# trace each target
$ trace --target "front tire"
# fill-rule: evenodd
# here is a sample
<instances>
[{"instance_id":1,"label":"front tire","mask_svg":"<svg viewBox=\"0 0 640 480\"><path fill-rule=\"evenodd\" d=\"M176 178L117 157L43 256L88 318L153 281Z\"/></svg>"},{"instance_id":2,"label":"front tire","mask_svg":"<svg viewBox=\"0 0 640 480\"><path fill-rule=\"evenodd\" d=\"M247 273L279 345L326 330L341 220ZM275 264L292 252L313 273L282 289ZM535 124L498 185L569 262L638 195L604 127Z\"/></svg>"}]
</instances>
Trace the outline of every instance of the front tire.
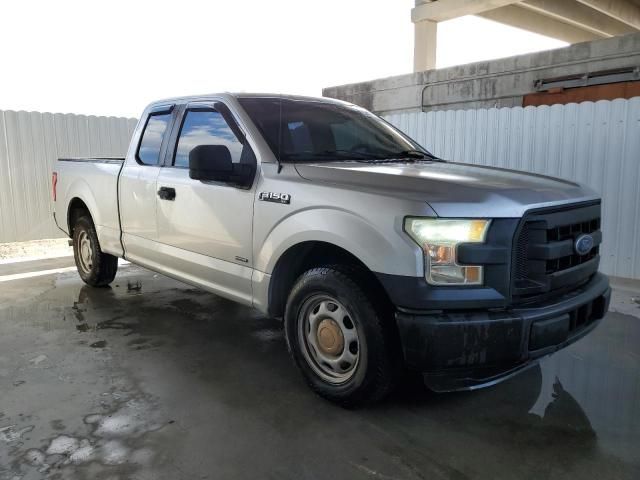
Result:
<instances>
[{"instance_id":1,"label":"front tire","mask_svg":"<svg viewBox=\"0 0 640 480\"><path fill-rule=\"evenodd\" d=\"M118 258L103 252L100 247L95 227L91 218L87 216L82 216L76 221L73 232L73 246L75 263L79 274L82 280L87 284L94 287L101 287L110 284L114 279L116 275L118 264Z\"/></svg>"},{"instance_id":2,"label":"front tire","mask_svg":"<svg viewBox=\"0 0 640 480\"><path fill-rule=\"evenodd\" d=\"M285 312L285 330L289 351L308 384L320 396L344 406L354 406L379 400L388 394L392 389L396 375L396 340L388 313L381 305L377 305L362 287L368 284L366 275L361 269L342 266L313 268L299 277L289 295Z\"/></svg>"}]
</instances>

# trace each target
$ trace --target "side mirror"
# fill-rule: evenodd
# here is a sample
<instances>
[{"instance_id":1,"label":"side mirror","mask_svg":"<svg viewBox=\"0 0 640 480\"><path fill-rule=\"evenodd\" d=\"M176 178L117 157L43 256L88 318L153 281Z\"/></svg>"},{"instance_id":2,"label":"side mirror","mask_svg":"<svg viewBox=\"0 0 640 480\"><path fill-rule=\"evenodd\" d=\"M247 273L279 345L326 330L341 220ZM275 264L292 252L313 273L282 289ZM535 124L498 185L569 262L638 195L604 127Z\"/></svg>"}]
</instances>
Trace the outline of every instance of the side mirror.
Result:
<instances>
[{"instance_id":1,"label":"side mirror","mask_svg":"<svg viewBox=\"0 0 640 480\"><path fill-rule=\"evenodd\" d=\"M229 149L225 146L221 145L200 145L192 149L189 155L189 175L191 179L197 180L222 182L234 184L247 188L250 186L253 179L254 169L251 165L233 163Z\"/></svg>"}]
</instances>

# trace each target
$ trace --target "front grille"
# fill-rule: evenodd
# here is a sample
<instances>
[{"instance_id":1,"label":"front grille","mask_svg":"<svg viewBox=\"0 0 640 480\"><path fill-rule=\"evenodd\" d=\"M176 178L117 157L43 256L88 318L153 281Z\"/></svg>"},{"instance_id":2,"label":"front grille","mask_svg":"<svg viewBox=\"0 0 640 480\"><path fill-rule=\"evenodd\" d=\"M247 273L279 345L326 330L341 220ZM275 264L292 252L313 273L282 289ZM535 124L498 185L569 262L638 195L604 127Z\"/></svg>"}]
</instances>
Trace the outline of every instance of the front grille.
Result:
<instances>
[{"instance_id":1,"label":"front grille","mask_svg":"<svg viewBox=\"0 0 640 480\"><path fill-rule=\"evenodd\" d=\"M563 293L588 281L597 270L599 259L599 245L601 240L600 223L600 202L534 211L529 213L522 220L514 243L512 285L512 298L515 303L522 303ZM580 255L575 252L574 245L577 238L583 234L590 234L594 240L594 246L586 255Z\"/></svg>"},{"instance_id":2,"label":"front grille","mask_svg":"<svg viewBox=\"0 0 640 480\"><path fill-rule=\"evenodd\" d=\"M517 240L515 254L515 273L516 281L526 282L528 274L528 262L527 253L529 241L529 224L524 222Z\"/></svg>"}]
</instances>

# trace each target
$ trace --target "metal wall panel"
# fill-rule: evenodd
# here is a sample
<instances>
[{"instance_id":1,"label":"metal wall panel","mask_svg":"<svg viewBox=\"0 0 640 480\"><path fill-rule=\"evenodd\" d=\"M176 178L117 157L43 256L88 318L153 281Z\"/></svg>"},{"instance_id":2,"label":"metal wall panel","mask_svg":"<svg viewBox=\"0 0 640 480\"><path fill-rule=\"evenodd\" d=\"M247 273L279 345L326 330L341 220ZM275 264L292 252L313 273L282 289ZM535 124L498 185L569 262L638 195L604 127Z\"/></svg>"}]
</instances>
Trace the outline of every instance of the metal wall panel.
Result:
<instances>
[{"instance_id":1,"label":"metal wall panel","mask_svg":"<svg viewBox=\"0 0 640 480\"><path fill-rule=\"evenodd\" d=\"M605 240L602 250L602 270L612 275L640 280L640 96L632 99L537 107L402 113L389 115L387 119L439 156L471 163L497 166L557 176L585 183L600 192L603 198L603 225ZM64 156L124 156L136 123L135 119L27 112L0 111L0 242L60 237L51 217L50 181L55 159Z\"/></svg>"},{"instance_id":2,"label":"metal wall panel","mask_svg":"<svg viewBox=\"0 0 640 480\"><path fill-rule=\"evenodd\" d=\"M62 233L56 228L52 219L51 190L51 176L55 161L58 157L81 156L125 156L137 119L29 112L0 111L0 243L18 241L60 237Z\"/></svg>"},{"instance_id":3,"label":"metal wall panel","mask_svg":"<svg viewBox=\"0 0 640 480\"><path fill-rule=\"evenodd\" d=\"M601 270L615 276L640 279L640 96L635 98L562 105L492 109L400 113L384 117L435 154L443 158L465 162L528 171L565 178L589 185L602 195L604 242L601 253L602 257Z\"/></svg>"}]
</instances>

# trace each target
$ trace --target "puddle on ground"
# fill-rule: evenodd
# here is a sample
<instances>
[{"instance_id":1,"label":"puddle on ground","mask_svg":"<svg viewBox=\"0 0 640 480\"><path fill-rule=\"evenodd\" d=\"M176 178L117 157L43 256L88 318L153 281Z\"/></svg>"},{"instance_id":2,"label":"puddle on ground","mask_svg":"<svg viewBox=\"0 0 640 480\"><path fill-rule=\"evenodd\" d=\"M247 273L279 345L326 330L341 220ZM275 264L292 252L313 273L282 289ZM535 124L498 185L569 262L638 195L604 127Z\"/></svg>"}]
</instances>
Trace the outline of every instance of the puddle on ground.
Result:
<instances>
[{"instance_id":1,"label":"puddle on ground","mask_svg":"<svg viewBox=\"0 0 640 480\"><path fill-rule=\"evenodd\" d=\"M82 420L87 430L82 434L65 432L47 440L42 448L24 448L23 437L34 429L32 425L18 429L14 424L0 428L0 439L13 447L13 454L16 458L12 465L11 478L29 477L31 470L47 475L53 472L61 473L63 478L67 478L79 468L95 468L96 463L106 467L126 465L134 469L150 466L157 454L148 444L147 435L175 422L161 418L156 404L143 395L134 395L128 392L106 392L101 395L104 399L101 403L105 406L114 405L112 412L87 414ZM59 431L65 428L61 420L55 420L50 423L54 429Z\"/></svg>"},{"instance_id":2,"label":"puddle on ground","mask_svg":"<svg viewBox=\"0 0 640 480\"><path fill-rule=\"evenodd\" d=\"M79 449L80 441L76 438L65 435L60 435L52 440L49 445L46 451L46 455L69 455Z\"/></svg>"},{"instance_id":3,"label":"puddle on ground","mask_svg":"<svg viewBox=\"0 0 640 480\"><path fill-rule=\"evenodd\" d=\"M29 362L32 366L37 366L48 359L46 355L40 355L36 357L31 359Z\"/></svg>"},{"instance_id":4,"label":"puddle on ground","mask_svg":"<svg viewBox=\"0 0 640 480\"><path fill-rule=\"evenodd\" d=\"M87 310L87 307L83 303L75 302L71 308L76 319L80 323L85 321L84 316L84 312L88 311Z\"/></svg>"},{"instance_id":5,"label":"puddle on ground","mask_svg":"<svg viewBox=\"0 0 640 480\"><path fill-rule=\"evenodd\" d=\"M162 428L179 428L170 418L162 418L162 407L130 382L132 377L118 370L118 362L109 357L107 377L87 384L90 390L98 382L109 381L108 392L93 391L86 394L94 398L93 411L83 406L75 422L54 408L49 419L45 410L31 421L18 415L14 418L0 417L0 451L7 447L0 458L0 479L55 478L96 478L97 474L117 473L109 466L118 465L117 474L126 471L129 478L135 477L135 472L156 464L158 453L153 449ZM234 311L243 308L197 289L175 288L173 282L165 279L145 281L145 291L142 295L142 281L120 279L120 288L94 289L78 285L77 278L55 277L55 289L44 293L30 306L10 306L0 310L0 322L20 326L30 335L29 328L36 327L47 336L64 332L60 338L68 339L70 345L83 345L83 353L95 349L109 349L103 352L92 351L103 364L103 356L128 350L143 350L176 343L174 332L189 332L187 323L195 322L206 327L217 310ZM60 358L44 348L19 355L26 372L33 375L44 375L50 369L59 367ZM51 370L63 382L74 383L78 380L68 373L65 366L61 372ZM25 382L14 376L15 388ZM33 388L32 379L27 376L28 386ZM162 288L167 282L172 288ZM265 336L270 338L272 334L266 331Z\"/></svg>"},{"instance_id":6,"label":"puddle on ground","mask_svg":"<svg viewBox=\"0 0 640 480\"><path fill-rule=\"evenodd\" d=\"M13 443L22 439L23 435L30 432L35 428L33 424L19 429L16 425L7 425L9 426L0 427L0 441L7 443Z\"/></svg>"},{"instance_id":7,"label":"puddle on ground","mask_svg":"<svg viewBox=\"0 0 640 480\"><path fill-rule=\"evenodd\" d=\"M164 341L159 339L154 340L150 338L144 337L141 337L130 340L126 345L134 350L143 350L160 347L166 344Z\"/></svg>"},{"instance_id":8,"label":"puddle on ground","mask_svg":"<svg viewBox=\"0 0 640 480\"><path fill-rule=\"evenodd\" d=\"M284 339L284 331L280 328L276 329L272 328L264 328L258 330L252 331L252 335L258 340L262 342L278 342Z\"/></svg>"},{"instance_id":9,"label":"puddle on ground","mask_svg":"<svg viewBox=\"0 0 640 480\"><path fill-rule=\"evenodd\" d=\"M66 428L62 420L56 419L58 420L52 420L50 423L50 425L53 430L60 431L65 430Z\"/></svg>"}]
</instances>

